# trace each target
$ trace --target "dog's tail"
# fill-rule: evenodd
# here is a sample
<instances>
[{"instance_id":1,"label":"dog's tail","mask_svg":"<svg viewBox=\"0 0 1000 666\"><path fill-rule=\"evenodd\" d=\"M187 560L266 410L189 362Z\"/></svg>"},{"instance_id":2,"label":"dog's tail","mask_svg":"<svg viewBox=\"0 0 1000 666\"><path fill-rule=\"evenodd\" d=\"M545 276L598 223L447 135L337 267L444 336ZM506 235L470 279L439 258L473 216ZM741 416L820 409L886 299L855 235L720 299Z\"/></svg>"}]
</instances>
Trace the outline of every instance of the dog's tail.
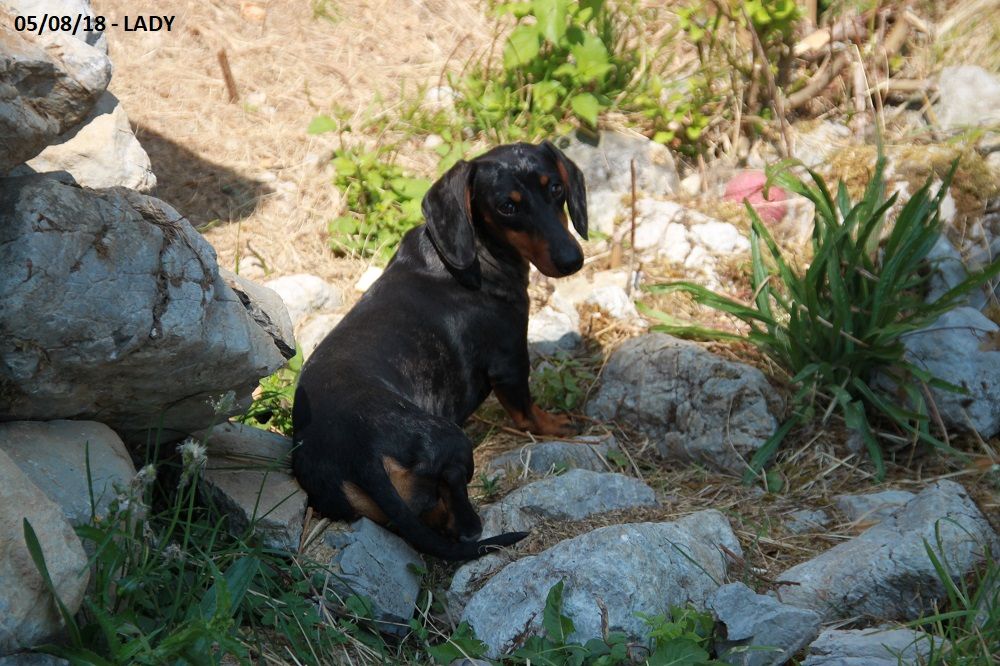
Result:
<instances>
[{"instance_id":1,"label":"dog's tail","mask_svg":"<svg viewBox=\"0 0 1000 666\"><path fill-rule=\"evenodd\" d=\"M514 544L528 536L529 532L510 532L477 541L452 541L425 525L418 516L403 500L386 475L378 474L372 488L375 501L389 519L394 529L418 551L446 560L461 561L479 558L489 553Z\"/></svg>"}]
</instances>

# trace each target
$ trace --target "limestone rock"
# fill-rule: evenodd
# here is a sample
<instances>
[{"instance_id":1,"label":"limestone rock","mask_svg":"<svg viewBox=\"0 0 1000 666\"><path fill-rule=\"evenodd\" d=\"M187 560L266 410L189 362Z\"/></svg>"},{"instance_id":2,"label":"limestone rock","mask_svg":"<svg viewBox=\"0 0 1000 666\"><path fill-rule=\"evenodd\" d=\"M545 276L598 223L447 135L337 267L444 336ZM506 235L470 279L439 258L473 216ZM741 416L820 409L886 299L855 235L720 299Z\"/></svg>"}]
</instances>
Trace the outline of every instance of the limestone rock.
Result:
<instances>
[{"instance_id":1,"label":"limestone rock","mask_svg":"<svg viewBox=\"0 0 1000 666\"><path fill-rule=\"evenodd\" d=\"M524 558L505 567L476 592L462 614L488 648L491 659L516 646L524 637L541 631L542 613L549 589L563 580L563 612L573 619L576 629L569 641L584 641L602 635L601 605L607 608L608 629L622 631L641 640L648 639L648 627L636 614L668 614L670 605L682 605L689 601L702 608L726 575L727 563L720 545L740 555L742 551L726 519L716 510L695 513L670 523L645 523L613 525L562 542L538 555Z\"/></svg>"},{"instance_id":2,"label":"limestone rock","mask_svg":"<svg viewBox=\"0 0 1000 666\"><path fill-rule=\"evenodd\" d=\"M946 313L927 329L905 336L904 342L908 359L942 380L967 389L968 395L931 387L932 395L942 418L947 426L968 431L970 423L985 440L1000 433L1000 335L1000 327L975 308L960 307Z\"/></svg>"},{"instance_id":3,"label":"limestone rock","mask_svg":"<svg viewBox=\"0 0 1000 666\"><path fill-rule=\"evenodd\" d=\"M636 190L647 195L665 195L678 191L680 180L673 156L666 147L640 135L606 131L601 131L596 140L579 132L559 139L555 143L583 172L587 188L588 207L591 228L607 234L613 230L615 218L623 209L621 200L631 195L631 160L636 160Z\"/></svg>"},{"instance_id":4,"label":"limestone rock","mask_svg":"<svg viewBox=\"0 0 1000 666\"><path fill-rule=\"evenodd\" d=\"M332 589L342 600L352 594L366 598L371 601L374 618L383 632L403 635L409 631L407 623L412 616L420 589L420 576L414 569L424 569L424 561L404 540L367 519L363 518L351 525L339 524L329 529L324 537L326 546L335 549L329 561L330 572L322 587Z\"/></svg>"},{"instance_id":5,"label":"limestone rock","mask_svg":"<svg viewBox=\"0 0 1000 666\"><path fill-rule=\"evenodd\" d=\"M993 126L1000 124L1000 78L984 69L973 65L943 67L938 80L939 98L934 108L935 116L939 125L945 129L959 129L964 127Z\"/></svg>"},{"instance_id":6,"label":"limestone rock","mask_svg":"<svg viewBox=\"0 0 1000 666\"><path fill-rule=\"evenodd\" d=\"M0 180L0 294L0 393L6 397L0 405L0 420L99 419L122 434L145 438L146 429L161 427L165 437L174 432L190 433L218 420L208 400L232 391L238 399L247 399L259 380L283 365L288 349L262 329L219 274L214 250L175 210L155 199L119 187L100 191L83 190L38 175ZM235 402L224 416L243 410Z\"/></svg>"},{"instance_id":7,"label":"limestone rock","mask_svg":"<svg viewBox=\"0 0 1000 666\"><path fill-rule=\"evenodd\" d=\"M0 654L30 647L57 634L62 628L61 617L29 553L24 538L23 520L28 520L37 536L47 568L57 593L71 613L75 613L81 605L89 577L87 559L80 541L64 517L62 509L44 494L6 453L0 450L0 591Z\"/></svg>"},{"instance_id":8,"label":"limestone rock","mask_svg":"<svg viewBox=\"0 0 1000 666\"><path fill-rule=\"evenodd\" d=\"M40 37L28 32L15 32L14 27L15 12L7 5L0 5L0 175L4 175L13 167L35 156L48 144L83 120L107 86L111 77L111 64L106 54L84 41L62 32L47 33Z\"/></svg>"},{"instance_id":9,"label":"limestone rock","mask_svg":"<svg viewBox=\"0 0 1000 666\"><path fill-rule=\"evenodd\" d=\"M149 158L132 131L127 115L116 97L106 90L87 116L75 127L58 137L38 155L13 171L12 175L54 172L67 172L77 184L92 188L121 186L143 192L150 192L156 185Z\"/></svg>"},{"instance_id":10,"label":"limestone rock","mask_svg":"<svg viewBox=\"0 0 1000 666\"><path fill-rule=\"evenodd\" d=\"M95 514L99 517L106 516L112 501L116 498L119 489L127 489L136 472L127 450L119 437L104 424L85 421L56 420L45 422L18 422L0 423L0 447L20 468L23 473L54 502L61 507L66 518L72 525L88 524L91 519L91 493L93 494ZM88 455L91 484L88 489Z\"/></svg>"},{"instance_id":11,"label":"limestone rock","mask_svg":"<svg viewBox=\"0 0 1000 666\"><path fill-rule=\"evenodd\" d=\"M785 526L787 530L793 534L802 534L802 533L819 531L831 523L831 518L825 511L819 510L799 510L788 514Z\"/></svg>"},{"instance_id":12,"label":"limestone rock","mask_svg":"<svg viewBox=\"0 0 1000 666\"><path fill-rule=\"evenodd\" d=\"M267 281L264 285L278 294L285 304L292 322L293 326L297 326L309 315L314 313L333 310L340 306L343 301L343 296L339 289L317 276L309 274L296 274L281 277Z\"/></svg>"},{"instance_id":13,"label":"limestone rock","mask_svg":"<svg viewBox=\"0 0 1000 666\"><path fill-rule=\"evenodd\" d=\"M546 305L538 312L529 317L527 334L529 351L533 356L550 356L576 348L581 342L581 337L579 333L579 316L575 311L569 312L558 310L551 305Z\"/></svg>"},{"instance_id":14,"label":"limestone rock","mask_svg":"<svg viewBox=\"0 0 1000 666\"><path fill-rule=\"evenodd\" d=\"M835 497L835 505L851 522L866 521L878 522L895 513L916 496L912 493L898 490L888 490L879 492L856 495L839 495Z\"/></svg>"},{"instance_id":15,"label":"limestone rock","mask_svg":"<svg viewBox=\"0 0 1000 666\"><path fill-rule=\"evenodd\" d=\"M484 539L502 533L516 531L528 531L541 518L560 520L580 520L591 515L640 506L651 506L657 504L654 491L638 479L611 472L595 472L583 469L573 469L563 474L535 481L512 492L495 504L487 507L482 513Z\"/></svg>"},{"instance_id":16,"label":"limestone rock","mask_svg":"<svg viewBox=\"0 0 1000 666\"><path fill-rule=\"evenodd\" d=\"M893 666L922 664L931 651L933 639L926 633L909 629L874 628L861 630L826 630L809 647L803 666ZM938 650L942 646L938 640Z\"/></svg>"},{"instance_id":17,"label":"limestone rock","mask_svg":"<svg viewBox=\"0 0 1000 666\"><path fill-rule=\"evenodd\" d=\"M959 484L945 480L929 486L900 510L852 540L840 544L803 563L793 567L779 576L777 581L794 583L780 586L782 602L819 612L825 621L856 616L866 616L889 620L913 620L945 599L945 591L926 552L925 543L931 547L954 578L958 579L979 567L991 551L995 557L1000 551L1000 540L982 514Z\"/></svg>"},{"instance_id":18,"label":"limestone rock","mask_svg":"<svg viewBox=\"0 0 1000 666\"><path fill-rule=\"evenodd\" d=\"M776 414L779 410L775 393L759 370L715 356L695 344L660 333L653 333L628 340L614 351L604 371L601 386L585 407L589 416L605 420L621 420L653 439L659 452L667 458L698 462L731 473L742 473L753 454L777 428Z\"/></svg>"},{"instance_id":19,"label":"limestone rock","mask_svg":"<svg viewBox=\"0 0 1000 666\"><path fill-rule=\"evenodd\" d=\"M710 599L709 604L724 629L717 632L716 651L720 658L727 663L739 666L779 666L788 662L792 657L816 638L820 630L820 616L811 610L796 608L764 595L759 595L742 583L734 583L721 586Z\"/></svg>"},{"instance_id":20,"label":"limestone rock","mask_svg":"<svg viewBox=\"0 0 1000 666\"><path fill-rule=\"evenodd\" d=\"M245 534L251 523L266 547L297 553L302 534L307 498L290 471L291 438L240 423L225 423L200 436L207 436L206 444L208 461L202 480L203 490L211 497L215 507L227 514L229 530L238 535Z\"/></svg>"},{"instance_id":21,"label":"limestone rock","mask_svg":"<svg viewBox=\"0 0 1000 666\"><path fill-rule=\"evenodd\" d=\"M344 314L334 314L318 313L307 318L300 326L297 338L298 346L302 351L303 359L308 358L318 346L343 318Z\"/></svg>"},{"instance_id":22,"label":"limestone rock","mask_svg":"<svg viewBox=\"0 0 1000 666\"><path fill-rule=\"evenodd\" d=\"M597 472L607 470L606 460L609 452L620 450L613 435L603 436L581 436L572 441L554 441L526 444L519 449L507 452L489 461L486 467L487 473L494 473L502 470L506 473L520 474L525 469L535 474L543 474L562 468L578 468Z\"/></svg>"}]
</instances>

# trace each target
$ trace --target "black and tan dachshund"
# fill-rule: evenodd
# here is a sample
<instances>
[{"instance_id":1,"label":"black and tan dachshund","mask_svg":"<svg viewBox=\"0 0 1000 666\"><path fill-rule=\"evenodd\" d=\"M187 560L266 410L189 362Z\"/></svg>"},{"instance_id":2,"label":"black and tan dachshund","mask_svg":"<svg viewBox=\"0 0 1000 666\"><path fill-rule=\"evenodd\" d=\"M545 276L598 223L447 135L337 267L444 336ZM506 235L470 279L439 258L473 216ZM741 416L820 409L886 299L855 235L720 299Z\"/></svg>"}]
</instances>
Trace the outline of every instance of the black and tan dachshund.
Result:
<instances>
[{"instance_id":1,"label":"black and tan dachshund","mask_svg":"<svg viewBox=\"0 0 1000 666\"><path fill-rule=\"evenodd\" d=\"M421 204L426 223L408 232L382 275L304 364L294 399L294 471L314 508L331 519L353 519L363 515L398 532L420 551L446 559L467 560L521 540L527 533L507 533L480 541L481 521L468 497L467 485L474 475L473 446L460 427L493 390L518 427L542 435L566 435L572 430L568 417L549 414L535 405L529 392L529 361L527 342L529 261L548 277L568 276L581 268L584 254L569 230L565 206L580 237L588 237L584 179L578 168L549 141L536 146L523 143L501 146L471 161L460 161L432 185Z\"/></svg>"}]
</instances>

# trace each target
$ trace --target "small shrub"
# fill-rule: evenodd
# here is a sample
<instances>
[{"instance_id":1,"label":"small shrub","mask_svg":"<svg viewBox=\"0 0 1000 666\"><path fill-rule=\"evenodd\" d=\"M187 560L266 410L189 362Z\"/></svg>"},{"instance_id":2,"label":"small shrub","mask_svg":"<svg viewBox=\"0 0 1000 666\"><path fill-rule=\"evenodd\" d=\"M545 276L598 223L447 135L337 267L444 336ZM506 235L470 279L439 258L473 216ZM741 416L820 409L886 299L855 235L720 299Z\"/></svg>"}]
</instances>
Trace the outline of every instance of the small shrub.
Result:
<instances>
[{"instance_id":1,"label":"small shrub","mask_svg":"<svg viewBox=\"0 0 1000 666\"><path fill-rule=\"evenodd\" d=\"M331 221L328 226L333 250L338 254L375 258L384 263L392 256L403 236L408 230L422 222L421 201L431 183L427 179L409 177L398 167L383 160L380 153L353 149L335 150L333 163L336 170L335 184L342 192L346 202L347 214Z\"/></svg>"},{"instance_id":2,"label":"small shrub","mask_svg":"<svg viewBox=\"0 0 1000 666\"><path fill-rule=\"evenodd\" d=\"M243 416L239 420L243 423L249 423L265 429L273 429L288 436L292 436L292 411L295 389L303 361L301 347L285 366L269 376L261 379L259 393Z\"/></svg>"},{"instance_id":3,"label":"small shrub","mask_svg":"<svg viewBox=\"0 0 1000 666\"><path fill-rule=\"evenodd\" d=\"M541 363L530 375L532 394L541 407L561 411L571 411L581 406L588 389L594 382L596 377L591 367L582 361L565 355L558 355Z\"/></svg>"},{"instance_id":4,"label":"small shrub","mask_svg":"<svg viewBox=\"0 0 1000 666\"><path fill-rule=\"evenodd\" d=\"M750 328L747 338L786 372L795 389L792 415L752 458L748 479L761 470L791 429L821 413L824 421L838 409L848 428L862 436L880 479L885 475L882 448L869 423L868 413L879 413L911 437L945 449L945 444L930 434L926 384L950 390L962 390L934 378L904 358L903 336L926 326L960 302L964 295L1000 273L1000 260L974 275L932 302L924 302L923 288L928 277L926 259L941 230L939 210L958 162L935 194L930 194L930 179L903 207L880 247L886 213L896 201L896 194L885 200L884 157L879 158L874 174L859 202L853 204L843 182L834 198L821 177L810 171L813 186L792 175L784 163L771 171L771 178L786 189L810 199L816 206L811 263L805 271L796 271L784 257L764 224L749 205L753 304L744 304L687 281L651 286L653 292L681 291L690 294L698 302L736 317ZM663 322L655 330L691 337L738 340L743 336L707 328L680 324L663 313L650 312ZM890 378L901 398L888 395L874 383L878 376Z\"/></svg>"}]
</instances>

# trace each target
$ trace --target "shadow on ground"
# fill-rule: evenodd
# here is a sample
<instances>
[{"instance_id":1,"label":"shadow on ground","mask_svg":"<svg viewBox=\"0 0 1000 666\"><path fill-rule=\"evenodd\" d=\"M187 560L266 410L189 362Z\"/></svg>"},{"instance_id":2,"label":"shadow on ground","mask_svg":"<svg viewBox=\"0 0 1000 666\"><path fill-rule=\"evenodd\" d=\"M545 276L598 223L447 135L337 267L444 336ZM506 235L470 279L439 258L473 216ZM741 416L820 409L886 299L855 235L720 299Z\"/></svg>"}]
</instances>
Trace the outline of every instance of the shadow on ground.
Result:
<instances>
[{"instance_id":1,"label":"shadow on ground","mask_svg":"<svg viewBox=\"0 0 1000 666\"><path fill-rule=\"evenodd\" d=\"M243 219L252 214L261 198L273 192L265 183L242 175L225 166L210 161L150 128L139 124L134 127L135 134L150 158L152 169L157 178L157 185L153 194L179 211L196 227L204 229L208 225L223 224Z\"/></svg>"}]
</instances>

